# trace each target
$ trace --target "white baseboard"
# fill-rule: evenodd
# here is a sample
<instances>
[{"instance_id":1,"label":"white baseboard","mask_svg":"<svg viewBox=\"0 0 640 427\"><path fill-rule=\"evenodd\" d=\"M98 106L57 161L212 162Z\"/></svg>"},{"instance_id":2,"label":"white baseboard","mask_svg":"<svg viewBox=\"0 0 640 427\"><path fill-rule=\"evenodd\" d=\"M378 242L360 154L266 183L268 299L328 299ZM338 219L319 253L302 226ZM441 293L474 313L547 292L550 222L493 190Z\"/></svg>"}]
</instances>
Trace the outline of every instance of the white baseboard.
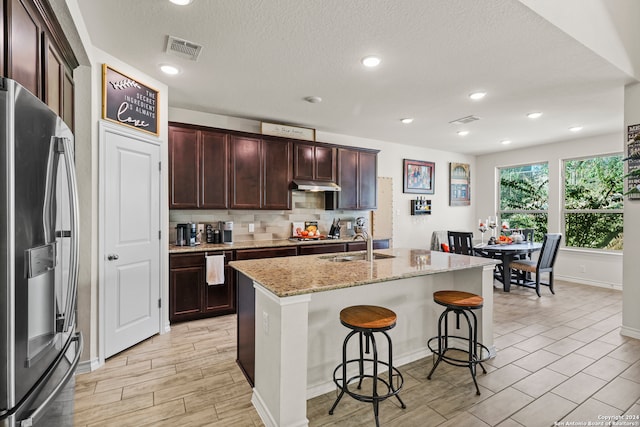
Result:
<instances>
[{"instance_id":1,"label":"white baseboard","mask_svg":"<svg viewBox=\"0 0 640 427\"><path fill-rule=\"evenodd\" d=\"M251 401L252 403L266 427L278 427L278 425L261 397L254 387ZM294 424L287 425L287 427L308 427L309 423L307 418Z\"/></svg>"},{"instance_id":2,"label":"white baseboard","mask_svg":"<svg viewBox=\"0 0 640 427\"><path fill-rule=\"evenodd\" d=\"M621 329L621 335L640 340L640 329L628 327L623 325Z\"/></svg>"},{"instance_id":3,"label":"white baseboard","mask_svg":"<svg viewBox=\"0 0 640 427\"><path fill-rule=\"evenodd\" d=\"M565 276L555 275L553 280L562 280L574 283L582 284L592 286L622 291L622 284L617 283L605 282L590 280L582 278L570 276Z\"/></svg>"},{"instance_id":4,"label":"white baseboard","mask_svg":"<svg viewBox=\"0 0 640 427\"><path fill-rule=\"evenodd\" d=\"M99 361L99 359L95 358L93 359L79 362L78 365L76 372L78 374L80 374L92 372L99 368L101 365Z\"/></svg>"}]
</instances>

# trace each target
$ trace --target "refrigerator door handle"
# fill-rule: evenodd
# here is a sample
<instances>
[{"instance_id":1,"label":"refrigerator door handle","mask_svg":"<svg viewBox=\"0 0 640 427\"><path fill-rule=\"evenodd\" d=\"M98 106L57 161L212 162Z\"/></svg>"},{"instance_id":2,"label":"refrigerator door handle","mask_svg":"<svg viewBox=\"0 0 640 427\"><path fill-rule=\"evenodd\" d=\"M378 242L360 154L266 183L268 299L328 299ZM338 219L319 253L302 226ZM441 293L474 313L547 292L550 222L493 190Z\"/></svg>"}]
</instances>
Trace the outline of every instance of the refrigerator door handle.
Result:
<instances>
[{"instance_id":1,"label":"refrigerator door handle","mask_svg":"<svg viewBox=\"0 0 640 427\"><path fill-rule=\"evenodd\" d=\"M74 374L82 352L83 344L83 337L81 332L77 332L74 337L69 340L76 343L76 349L74 358L68 371L64 375L54 389L38 407L30 413L28 418L24 419L20 422L20 427L32 427L34 419L38 419L42 412L47 409L50 404L55 400L68 381ZM66 349L62 356L66 353Z\"/></svg>"},{"instance_id":2,"label":"refrigerator door handle","mask_svg":"<svg viewBox=\"0 0 640 427\"><path fill-rule=\"evenodd\" d=\"M77 291L78 261L79 241L79 212L76 175L75 168L72 141L68 138L61 138L63 147L65 163L67 175L70 209L70 232L71 236L69 276L69 285L67 289L66 311L63 327L63 331L67 331L72 326L71 322L73 318L72 312L75 308Z\"/></svg>"}]
</instances>

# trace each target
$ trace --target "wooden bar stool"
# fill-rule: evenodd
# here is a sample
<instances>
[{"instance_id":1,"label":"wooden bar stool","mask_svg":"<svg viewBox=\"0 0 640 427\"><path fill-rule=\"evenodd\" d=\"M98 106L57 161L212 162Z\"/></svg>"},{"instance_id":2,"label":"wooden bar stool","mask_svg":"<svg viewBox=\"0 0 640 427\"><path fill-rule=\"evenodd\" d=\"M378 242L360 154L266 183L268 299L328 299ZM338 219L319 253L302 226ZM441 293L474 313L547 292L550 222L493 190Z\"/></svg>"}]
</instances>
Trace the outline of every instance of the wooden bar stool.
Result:
<instances>
[{"instance_id":1,"label":"wooden bar stool","mask_svg":"<svg viewBox=\"0 0 640 427\"><path fill-rule=\"evenodd\" d=\"M476 379L476 365L480 365L482 372L487 373L481 362L489 358L489 349L477 341L477 317L473 311L483 307L483 298L475 294L461 291L445 290L433 293L434 302L445 307L445 311L440 315L438 323L438 336L431 338L428 342L429 349L438 357L427 378L430 379L438 364L443 361L454 366L469 367L476 389L476 394L481 395ZM464 337L460 336L449 335L448 326L448 315L451 311L456 314L456 329L460 329L460 316L463 315L467 322L468 328L468 336ZM464 359L446 354L452 350L464 353L468 356ZM467 348L457 348L454 343L449 340L453 338L457 342L464 342L468 344ZM437 341L437 347L435 347L434 341Z\"/></svg>"},{"instance_id":2,"label":"wooden bar stool","mask_svg":"<svg viewBox=\"0 0 640 427\"><path fill-rule=\"evenodd\" d=\"M406 406L398 394L403 384L403 378L400 372L393 367L392 350L392 342L386 331L395 327L397 317L394 312L384 307L364 305L345 307L340 313L340 321L346 327L352 330L344 340L342 352L342 363L337 366L333 374L333 381L340 390L338 397L329 411L331 415L345 393L357 400L373 404L376 426L379 426L379 402L395 395L404 410ZM381 333L386 337L388 344L388 362L378 360L378 352L374 333ZM359 358L347 360L347 350L349 341L356 333L359 337ZM358 381L357 390L361 390L363 379L372 379L372 394L367 394L349 388L350 383ZM358 373L351 377L347 378L347 366L358 364ZM378 377L379 365L384 369L388 368L388 379ZM365 358L365 353L369 354L372 349L372 357ZM363 339L367 340L363 350Z\"/></svg>"}]
</instances>

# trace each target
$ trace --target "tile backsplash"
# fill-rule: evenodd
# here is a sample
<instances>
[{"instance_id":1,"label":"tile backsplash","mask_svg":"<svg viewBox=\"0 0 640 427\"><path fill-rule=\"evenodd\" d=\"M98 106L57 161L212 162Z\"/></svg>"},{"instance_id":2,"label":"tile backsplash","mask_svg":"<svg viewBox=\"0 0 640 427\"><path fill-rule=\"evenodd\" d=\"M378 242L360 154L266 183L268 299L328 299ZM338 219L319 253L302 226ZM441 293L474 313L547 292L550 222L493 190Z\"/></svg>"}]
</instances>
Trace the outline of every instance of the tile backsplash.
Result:
<instances>
[{"instance_id":1,"label":"tile backsplash","mask_svg":"<svg viewBox=\"0 0 640 427\"><path fill-rule=\"evenodd\" d=\"M291 237L291 222L317 221L320 230L323 234L327 234L334 218L341 218L343 225L348 221L354 222L357 217L365 217L368 225L370 218L370 211L325 210L324 193L303 192L296 191L292 192L292 210L185 210L169 210L169 236L170 242L175 242L176 234L175 226L179 223L199 223L204 224L213 223L216 227L218 221L233 221L233 242L285 239ZM353 229L346 231L346 224L341 231L343 236L353 234ZM254 224L254 233L249 233L249 224Z\"/></svg>"}]
</instances>

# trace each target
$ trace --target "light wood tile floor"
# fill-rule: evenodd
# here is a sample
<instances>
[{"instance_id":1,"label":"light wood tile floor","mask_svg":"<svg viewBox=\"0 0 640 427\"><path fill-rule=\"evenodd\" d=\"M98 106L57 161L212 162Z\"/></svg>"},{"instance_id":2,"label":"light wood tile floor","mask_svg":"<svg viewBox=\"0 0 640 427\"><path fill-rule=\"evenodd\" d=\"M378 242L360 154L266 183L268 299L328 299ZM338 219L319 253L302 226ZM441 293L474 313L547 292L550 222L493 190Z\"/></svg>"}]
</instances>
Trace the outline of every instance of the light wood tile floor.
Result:
<instances>
[{"instance_id":1,"label":"light wood tile floor","mask_svg":"<svg viewBox=\"0 0 640 427\"><path fill-rule=\"evenodd\" d=\"M497 357L486 362L487 374L477 376L482 394L477 396L467 369L441 364L429 382L426 378L432 364L431 357L400 367L406 381L401 395L408 409L401 409L394 398L381 403L380 418L382 426L502 426L551 426L557 421L599 422L599 416L640 415L640 341L620 336L622 292L557 281L555 297L545 287L541 299L532 290L517 288L505 295L496 285L495 294L494 329ZM251 403L251 389L235 362L236 316L225 316L216 318L173 325L170 333L154 337L108 360L104 366L94 372L77 376L75 426L263 426ZM308 401L309 426L374 426L371 405L344 397L332 417L327 412L335 398L335 393L329 393ZM640 427L640 419L630 420Z\"/></svg>"}]
</instances>

